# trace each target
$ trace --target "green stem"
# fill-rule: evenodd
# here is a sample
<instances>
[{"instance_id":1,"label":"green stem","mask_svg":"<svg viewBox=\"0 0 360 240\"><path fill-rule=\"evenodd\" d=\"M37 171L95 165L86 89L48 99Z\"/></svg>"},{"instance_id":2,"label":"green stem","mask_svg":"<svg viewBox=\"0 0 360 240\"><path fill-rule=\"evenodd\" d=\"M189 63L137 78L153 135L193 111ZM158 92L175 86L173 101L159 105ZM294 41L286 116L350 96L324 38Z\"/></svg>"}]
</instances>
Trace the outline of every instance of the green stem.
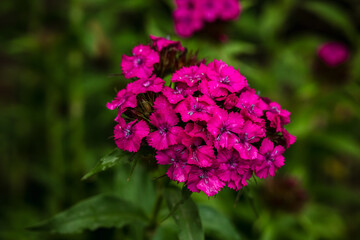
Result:
<instances>
[{"instance_id":1,"label":"green stem","mask_svg":"<svg viewBox=\"0 0 360 240\"><path fill-rule=\"evenodd\" d=\"M154 233L160 223L157 220L161 207L163 196L162 192L161 192L159 193L158 193L157 197L152 214L149 224L146 229L145 235L145 239L152 239Z\"/></svg>"}]
</instances>

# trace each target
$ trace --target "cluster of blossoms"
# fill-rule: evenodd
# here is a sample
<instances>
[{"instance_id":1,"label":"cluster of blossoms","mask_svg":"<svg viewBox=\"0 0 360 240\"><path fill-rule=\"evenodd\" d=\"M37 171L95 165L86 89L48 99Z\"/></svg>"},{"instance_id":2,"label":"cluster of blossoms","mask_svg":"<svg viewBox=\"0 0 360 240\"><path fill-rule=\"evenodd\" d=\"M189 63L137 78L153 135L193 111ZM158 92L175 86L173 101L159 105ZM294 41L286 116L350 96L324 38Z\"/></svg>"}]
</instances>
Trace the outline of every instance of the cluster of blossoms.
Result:
<instances>
[{"instance_id":1,"label":"cluster of blossoms","mask_svg":"<svg viewBox=\"0 0 360 240\"><path fill-rule=\"evenodd\" d=\"M183 37L189 37L195 32L203 28L205 22L214 22L215 20L219 20L226 21L236 19L239 15L241 11L241 6L238 0L175 0L176 5L176 9L173 13L175 28L177 34Z\"/></svg>"},{"instance_id":2,"label":"cluster of blossoms","mask_svg":"<svg viewBox=\"0 0 360 240\"><path fill-rule=\"evenodd\" d=\"M276 170L284 165L283 151L295 142L295 138L284 127L290 120L290 112L281 108L279 104L256 94L255 90L249 87L246 78L239 71L219 60L215 60L206 65L204 60L197 60L196 55L190 53L178 42L151 36L150 45L139 45L134 48L132 56L123 56L121 66L125 78L134 78L125 89L119 91L113 101L106 105L110 110L118 109L114 134L115 142L120 149L135 153L144 146L153 147L156 161L161 165L170 165L167 172L169 178L178 182L182 182L193 192L203 192L210 196L217 194L225 185L237 191L247 184L247 180L254 174L260 178L274 175ZM163 78L169 75L171 79L167 85Z\"/></svg>"}]
</instances>

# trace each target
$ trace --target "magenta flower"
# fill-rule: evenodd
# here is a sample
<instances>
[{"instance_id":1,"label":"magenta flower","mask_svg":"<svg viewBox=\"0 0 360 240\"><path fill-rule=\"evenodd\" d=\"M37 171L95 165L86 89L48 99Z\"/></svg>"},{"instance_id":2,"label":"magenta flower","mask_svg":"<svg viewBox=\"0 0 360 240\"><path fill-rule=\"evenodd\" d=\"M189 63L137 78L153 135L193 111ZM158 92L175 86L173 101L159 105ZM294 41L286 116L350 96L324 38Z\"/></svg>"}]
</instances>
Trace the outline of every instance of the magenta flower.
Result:
<instances>
[{"instance_id":1,"label":"magenta flower","mask_svg":"<svg viewBox=\"0 0 360 240\"><path fill-rule=\"evenodd\" d=\"M216 168L213 167L209 168L200 168L196 166L192 166L186 184L189 190L193 192L198 192L203 191L206 195L210 196L209 197L217 194L225 184L224 182L220 180L216 173Z\"/></svg>"},{"instance_id":2,"label":"magenta flower","mask_svg":"<svg viewBox=\"0 0 360 240\"><path fill-rule=\"evenodd\" d=\"M218 2L221 4L221 10L219 11L220 15L220 18L225 21L229 20L233 20L237 18L241 12L241 5L238 0L223 0Z\"/></svg>"},{"instance_id":3,"label":"magenta flower","mask_svg":"<svg viewBox=\"0 0 360 240\"><path fill-rule=\"evenodd\" d=\"M188 156L189 154L187 149L183 145L179 144L178 145L174 145L165 150L159 151L156 152L156 159L158 164L163 165L171 165L168 170L167 173L170 179L171 179L178 182L185 182L187 179L189 172L191 168L187 163Z\"/></svg>"},{"instance_id":4,"label":"magenta flower","mask_svg":"<svg viewBox=\"0 0 360 240\"><path fill-rule=\"evenodd\" d=\"M242 90L243 88L248 86L247 82L245 77L241 75L239 71L234 69L234 68L221 61L215 60L214 61L208 64L208 68L207 75L210 80L208 83L209 87L214 90L218 88L221 88L226 89L230 92L238 92Z\"/></svg>"},{"instance_id":5,"label":"magenta flower","mask_svg":"<svg viewBox=\"0 0 360 240\"><path fill-rule=\"evenodd\" d=\"M238 137L237 134L241 133L244 122L242 116L238 113L231 112L229 113L224 110L220 109L215 112L213 116L208 122L207 129L215 138L214 142L214 146L219 150L219 147L229 149L233 147L237 141Z\"/></svg>"},{"instance_id":6,"label":"magenta flower","mask_svg":"<svg viewBox=\"0 0 360 240\"><path fill-rule=\"evenodd\" d=\"M343 44L338 42L329 42L322 45L318 48L318 55L327 65L331 67L335 67L343 63L348 59L349 55L349 51L347 47Z\"/></svg>"},{"instance_id":7,"label":"magenta flower","mask_svg":"<svg viewBox=\"0 0 360 240\"><path fill-rule=\"evenodd\" d=\"M154 64L159 63L159 54L146 45L139 45L134 47L132 52L134 56L128 56L124 55L122 56L121 67L125 78L131 78L135 77L142 78L148 78L152 73L154 69Z\"/></svg>"},{"instance_id":8,"label":"magenta flower","mask_svg":"<svg viewBox=\"0 0 360 240\"><path fill-rule=\"evenodd\" d=\"M162 95L160 95L155 99L153 107L156 111L160 111L164 109L171 109L172 113L173 111L172 109L173 107L169 102L166 97L161 94Z\"/></svg>"},{"instance_id":9,"label":"magenta flower","mask_svg":"<svg viewBox=\"0 0 360 240\"><path fill-rule=\"evenodd\" d=\"M189 37L196 31L202 28L203 24L202 22L201 15L198 11L191 11L184 9L178 9L173 12L173 14L174 20L176 33L180 36L185 37Z\"/></svg>"},{"instance_id":10,"label":"magenta flower","mask_svg":"<svg viewBox=\"0 0 360 240\"><path fill-rule=\"evenodd\" d=\"M187 96L191 95L197 90L197 86L195 85L191 87L189 87L184 83L177 83L174 89L171 88L166 86L162 92L166 96L168 100L171 104L175 104L186 98Z\"/></svg>"},{"instance_id":11,"label":"magenta flower","mask_svg":"<svg viewBox=\"0 0 360 240\"><path fill-rule=\"evenodd\" d=\"M175 109L175 112L180 113L182 121L187 122L190 120L195 121L207 121L211 118L213 110L215 110L217 107L214 101L204 94L203 96L199 97L195 97L189 96L184 100L177 105Z\"/></svg>"},{"instance_id":12,"label":"magenta flower","mask_svg":"<svg viewBox=\"0 0 360 240\"><path fill-rule=\"evenodd\" d=\"M184 67L174 73L172 78L171 81L172 82L181 82L185 83L190 87L191 87L197 83L205 78L206 66L203 64L202 63L199 67L197 66Z\"/></svg>"},{"instance_id":13,"label":"magenta flower","mask_svg":"<svg viewBox=\"0 0 360 240\"><path fill-rule=\"evenodd\" d=\"M195 1L197 0L193 1L195 0L175 0L176 5L178 9L186 10L191 11L195 10Z\"/></svg>"},{"instance_id":14,"label":"magenta flower","mask_svg":"<svg viewBox=\"0 0 360 240\"><path fill-rule=\"evenodd\" d=\"M166 38L160 37L158 37L150 35L150 38L153 42L153 46L158 50L156 51L162 52L160 51L164 48L172 47L176 50L180 51L184 51L185 50L184 48L179 41L173 41Z\"/></svg>"},{"instance_id":15,"label":"magenta flower","mask_svg":"<svg viewBox=\"0 0 360 240\"><path fill-rule=\"evenodd\" d=\"M131 152L136 152L139 150L142 139L148 135L149 133L149 128L147 124L142 120L139 121L135 120L127 124L126 123L124 119L120 118L118 118L118 125L115 126L114 131L114 136L115 142L119 149L125 150Z\"/></svg>"},{"instance_id":16,"label":"magenta flower","mask_svg":"<svg viewBox=\"0 0 360 240\"><path fill-rule=\"evenodd\" d=\"M246 180L252 176L252 172L250 169L250 162L241 158L238 152L233 149L229 150L225 149L220 149L217 156L217 161L219 162L218 177L223 181L227 183L228 187L236 190L240 190L243 186L247 185Z\"/></svg>"},{"instance_id":17,"label":"magenta flower","mask_svg":"<svg viewBox=\"0 0 360 240\"><path fill-rule=\"evenodd\" d=\"M255 122L262 122L263 120L259 118L263 115L263 111L267 109L267 104L263 102L259 96L255 94L255 90L249 90L244 92L239 96L239 100L236 106L237 107L241 109L242 109L241 112L244 117L251 120Z\"/></svg>"},{"instance_id":18,"label":"magenta flower","mask_svg":"<svg viewBox=\"0 0 360 240\"><path fill-rule=\"evenodd\" d=\"M148 92L149 91L154 92L156 93L161 91L165 82L160 78L159 78L154 75L152 77L137 80L134 82L128 84L127 89L132 92L136 94Z\"/></svg>"},{"instance_id":19,"label":"magenta flower","mask_svg":"<svg viewBox=\"0 0 360 240\"><path fill-rule=\"evenodd\" d=\"M233 108L239 101L239 98L233 93L229 95L225 98L224 107L225 109L229 110Z\"/></svg>"},{"instance_id":20,"label":"magenta flower","mask_svg":"<svg viewBox=\"0 0 360 240\"><path fill-rule=\"evenodd\" d=\"M185 134L182 138L182 143L186 146L188 146L189 154L188 163L191 164L196 165L200 167L210 167L215 159L214 150L212 146L204 145L203 143L203 139L198 137L190 137Z\"/></svg>"},{"instance_id":21,"label":"magenta flower","mask_svg":"<svg viewBox=\"0 0 360 240\"><path fill-rule=\"evenodd\" d=\"M291 145L295 143L296 139L296 137L290 134L286 129L282 127L281 132L285 140L286 147L289 148L290 146Z\"/></svg>"},{"instance_id":22,"label":"magenta flower","mask_svg":"<svg viewBox=\"0 0 360 240\"><path fill-rule=\"evenodd\" d=\"M202 17L205 21L212 22L217 18L220 13L222 5L221 1L217 0L197 0L196 3L197 8L201 13Z\"/></svg>"},{"instance_id":23,"label":"magenta flower","mask_svg":"<svg viewBox=\"0 0 360 240\"><path fill-rule=\"evenodd\" d=\"M280 132L283 125L286 125L290 123L290 115L291 113L286 110L280 108L282 107L277 103L275 102L271 102L268 107L268 111L266 112L266 116L269 121L270 121L270 126L277 129L275 130L278 132Z\"/></svg>"},{"instance_id":24,"label":"magenta flower","mask_svg":"<svg viewBox=\"0 0 360 240\"><path fill-rule=\"evenodd\" d=\"M116 108L118 108L120 114L124 112L128 107L135 108L137 105L136 94L135 94L132 92L125 89L121 89L117 94L117 95L114 100L106 105L108 109L113 110Z\"/></svg>"},{"instance_id":25,"label":"magenta flower","mask_svg":"<svg viewBox=\"0 0 360 240\"><path fill-rule=\"evenodd\" d=\"M175 113L174 113L172 109L160 109L150 115L150 123L158 129L147 136L148 144L157 150L162 150L168 148L169 146L177 144L179 141L177 140L179 135L183 132L182 128L176 125L178 124L179 120Z\"/></svg>"},{"instance_id":26,"label":"magenta flower","mask_svg":"<svg viewBox=\"0 0 360 240\"><path fill-rule=\"evenodd\" d=\"M284 161L285 161L284 157L282 155L286 149L282 146L276 146L275 148L273 143L269 138L265 138L262 142L261 146L260 147L258 156L256 164L252 167L256 175L260 178L266 178L268 175L273 176L275 175L275 171L284 165Z\"/></svg>"},{"instance_id":27,"label":"magenta flower","mask_svg":"<svg viewBox=\"0 0 360 240\"><path fill-rule=\"evenodd\" d=\"M221 101L225 99L228 94L228 93L227 89L223 88L213 88L213 84L206 80L202 80L199 84L198 88L201 93L209 97L214 100Z\"/></svg>"},{"instance_id":28,"label":"magenta flower","mask_svg":"<svg viewBox=\"0 0 360 240\"><path fill-rule=\"evenodd\" d=\"M265 137L265 129L251 121L246 121L242 129L238 135L239 136L236 140L236 144L234 144L234 148L238 151L242 159L253 159L257 158L258 152L257 148L251 144L260 140L260 138Z\"/></svg>"},{"instance_id":29,"label":"magenta flower","mask_svg":"<svg viewBox=\"0 0 360 240\"><path fill-rule=\"evenodd\" d=\"M212 145L214 138L207 129L206 126L206 122L199 122L197 123L187 123L187 125L185 127L185 132L188 136L193 137L198 137L203 139L207 145Z\"/></svg>"}]
</instances>

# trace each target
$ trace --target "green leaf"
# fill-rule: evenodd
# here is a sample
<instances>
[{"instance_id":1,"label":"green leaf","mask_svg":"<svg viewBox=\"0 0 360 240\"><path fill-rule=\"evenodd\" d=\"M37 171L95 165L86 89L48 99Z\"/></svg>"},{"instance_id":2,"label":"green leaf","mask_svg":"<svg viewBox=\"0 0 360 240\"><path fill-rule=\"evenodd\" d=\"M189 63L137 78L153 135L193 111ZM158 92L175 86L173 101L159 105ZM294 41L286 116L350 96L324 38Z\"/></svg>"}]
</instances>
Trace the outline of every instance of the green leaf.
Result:
<instances>
[{"instance_id":1,"label":"green leaf","mask_svg":"<svg viewBox=\"0 0 360 240\"><path fill-rule=\"evenodd\" d=\"M100 159L100 160L97 164L92 170L82 177L82 180L85 180L98 173L106 170L129 158L131 154L131 153L124 151L123 151L119 149L115 149L109 154Z\"/></svg>"},{"instance_id":2,"label":"green leaf","mask_svg":"<svg viewBox=\"0 0 360 240\"><path fill-rule=\"evenodd\" d=\"M305 230L315 238L312 239L341 239L345 232L346 226L343 219L340 216L336 209L324 206L318 205L309 205L301 215L300 218L300 223Z\"/></svg>"},{"instance_id":3,"label":"green leaf","mask_svg":"<svg viewBox=\"0 0 360 240\"><path fill-rule=\"evenodd\" d=\"M336 6L327 2L309 2L305 4L305 8L314 13L323 19L339 29L342 30L352 39L355 37L356 32L350 19L346 13L346 12L342 10L339 6Z\"/></svg>"},{"instance_id":4,"label":"green leaf","mask_svg":"<svg viewBox=\"0 0 360 240\"><path fill-rule=\"evenodd\" d=\"M312 136L312 140L316 141L316 143L320 144L326 147L330 150L343 154L344 153L351 155L357 158L358 159L360 159L360 150L358 141L354 138L347 134L341 133L331 133L329 132L325 134L315 134Z\"/></svg>"},{"instance_id":5,"label":"green leaf","mask_svg":"<svg viewBox=\"0 0 360 240\"><path fill-rule=\"evenodd\" d=\"M147 218L141 210L132 204L114 195L105 194L107 195L99 195L83 201L49 219L42 222L34 226L28 228L29 230L38 231L48 231L54 233L78 233L86 229L93 230L102 227L108 228L113 227L120 228L127 224L134 222L146 222Z\"/></svg>"},{"instance_id":6,"label":"green leaf","mask_svg":"<svg viewBox=\"0 0 360 240\"><path fill-rule=\"evenodd\" d=\"M179 235L179 240L199 240L204 239L204 234L197 206L192 200L189 196L188 191L183 190L183 194L179 189L175 188L168 188L165 192L165 196L171 213L175 208L176 211L171 215L174 219L180 230ZM183 201L184 197L188 196L187 200Z\"/></svg>"},{"instance_id":7,"label":"green leaf","mask_svg":"<svg viewBox=\"0 0 360 240\"><path fill-rule=\"evenodd\" d=\"M236 230L232 223L230 222L228 218L221 214L213 208L206 206L199 206L199 210L201 221L203 225L205 232L211 236L215 236L217 240L218 239L229 240L240 240L241 238L239 234Z\"/></svg>"}]
</instances>

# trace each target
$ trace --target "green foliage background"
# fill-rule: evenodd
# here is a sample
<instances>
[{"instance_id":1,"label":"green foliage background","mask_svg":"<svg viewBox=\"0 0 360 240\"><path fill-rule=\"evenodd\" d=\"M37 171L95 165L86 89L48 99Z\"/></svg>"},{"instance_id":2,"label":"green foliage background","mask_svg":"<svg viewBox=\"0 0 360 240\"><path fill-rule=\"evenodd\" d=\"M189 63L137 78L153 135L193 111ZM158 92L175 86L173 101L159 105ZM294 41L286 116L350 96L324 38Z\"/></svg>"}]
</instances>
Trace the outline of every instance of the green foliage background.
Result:
<instances>
[{"instance_id":1,"label":"green foliage background","mask_svg":"<svg viewBox=\"0 0 360 240\"><path fill-rule=\"evenodd\" d=\"M128 181L132 166L121 164L86 181L81 181L81 177L96 165L99 159L114 148L112 136L114 112L107 110L104 105L115 96L115 90L127 84L121 78L108 76L120 72L119 63L123 54L130 54L133 45L147 42L149 34L179 39L174 34L171 16L174 7L171 0L33 0L13 1L7 0L0 3L0 93L0 194L0 239L141 239L144 235L144 222L152 213L160 186L151 178L162 175L158 172L148 174L146 165L138 165ZM264 201L263 193L264 181L252 181L239 198L235 208L236 192L224 189L217 197L208 199L204 194L192 194L198 208L206 239L353 239L360 235L360 35L360 3L356 0L271 0L243 0L243 12L238 20L228 24L224 30L229 39L224 44L206 34L197 34L191 38L182 40L183 45L194 50L198 49L201 57L221 59L239 69L247 78L250 85L292 112L292 122L287 129L298 137L297 142L286 153L286 164L277 174L295 177L307 192L308 198L303 208L297 213L279 210ZM122 199L106 195L95 198L87 205L97 208L99 199L105 199L110 205L125 201L137 216L127 219L122 208L116 210L121 220L105 226L118 228L98 228L94 231L86 230L82 233L60 234L27 231L27 227L56 214L83 200L101 193L114 194ZM326 68L317 57L316 50L321 43L336 40L349 46L351 57L346 63L335 69ZM168 219L152 232L153 239L176 239L178 229L174 220ZM168 213L166 203L162 203L159 217L165 217Z\"/></svg>"}]
</instances>

